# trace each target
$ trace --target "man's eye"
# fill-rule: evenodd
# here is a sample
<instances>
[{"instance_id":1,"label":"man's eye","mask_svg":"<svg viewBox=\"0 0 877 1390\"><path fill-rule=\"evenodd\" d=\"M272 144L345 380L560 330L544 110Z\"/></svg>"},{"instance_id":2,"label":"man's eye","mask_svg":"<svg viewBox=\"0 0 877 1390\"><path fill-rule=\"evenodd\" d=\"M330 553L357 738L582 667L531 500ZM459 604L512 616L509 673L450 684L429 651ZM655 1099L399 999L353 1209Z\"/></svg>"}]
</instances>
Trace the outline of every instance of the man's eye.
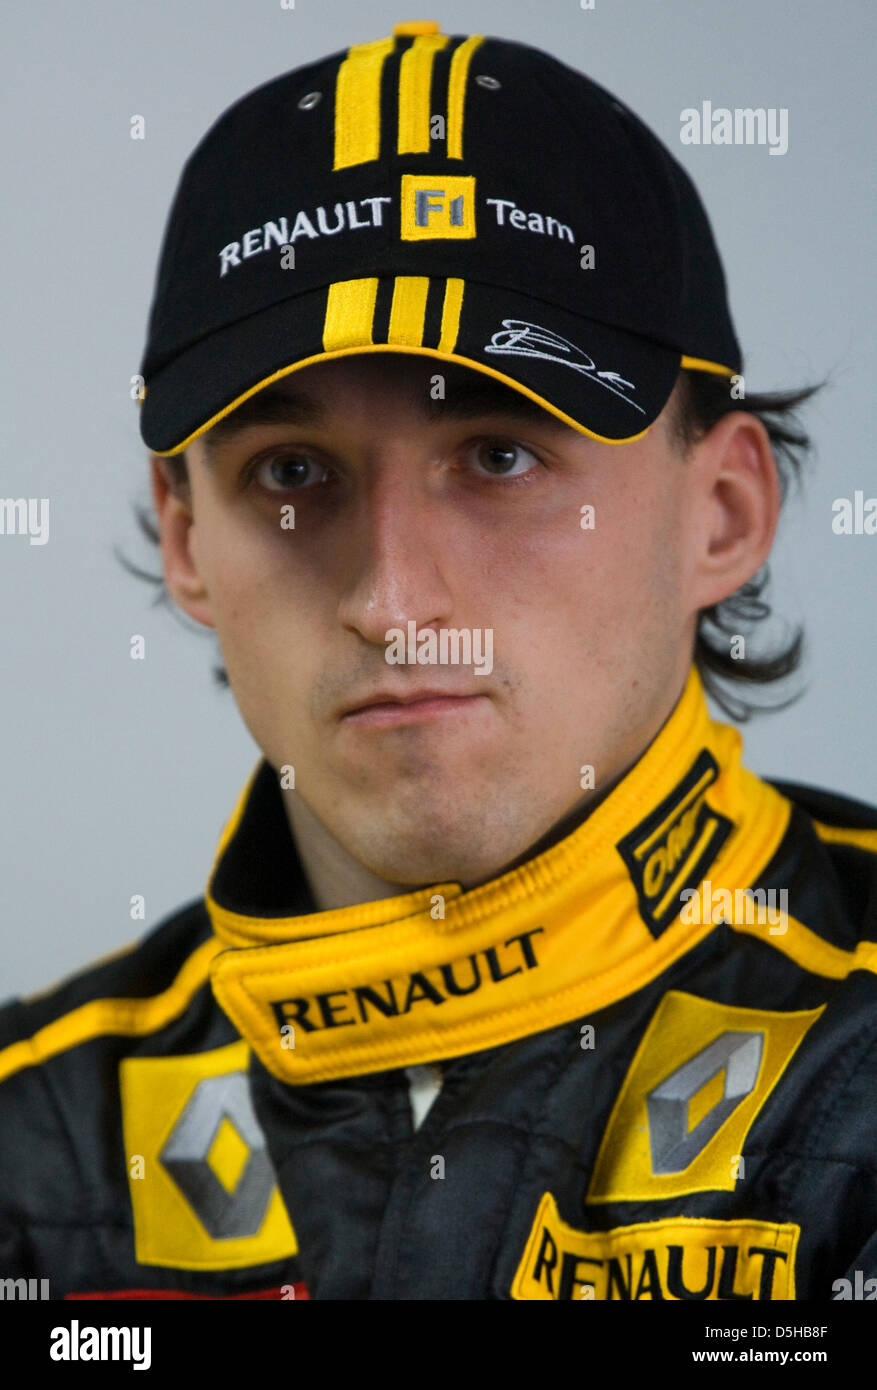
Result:
<instances>
[{"instance_id":1,"label":"man's eye","mask_svg":"<svg viewBox=\"0 0 877 1390\"><path fill-rule=\"evenodd\" d=\"M523 446L509 441L482 441L473 447L471 453L475 462L488 473L496 477L521 477L542 462L537 456Z\"/></svg>"},{"instance_id":2,"label":"man's eye","mask_svg":"<svg viewBox=\"0 0 877 1390\"><path fill-rule=\"evenodd\" d=\"M303 454L278 453L262 460L256 464L252 470L252 476L258 484L268 491L282 492L302 489L313 484L323 482L328 474L328 469L311 456Z\"/></svg>"}]
</instances>

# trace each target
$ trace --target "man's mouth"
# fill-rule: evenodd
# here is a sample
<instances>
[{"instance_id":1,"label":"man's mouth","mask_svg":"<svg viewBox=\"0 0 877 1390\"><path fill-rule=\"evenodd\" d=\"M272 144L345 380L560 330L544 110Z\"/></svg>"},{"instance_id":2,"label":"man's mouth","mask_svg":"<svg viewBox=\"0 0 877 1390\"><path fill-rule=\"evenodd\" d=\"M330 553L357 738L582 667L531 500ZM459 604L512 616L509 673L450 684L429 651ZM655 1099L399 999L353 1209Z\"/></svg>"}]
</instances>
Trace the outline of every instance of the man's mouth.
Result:
<instances>
[{"instance_id":1,"label":"man's mouth","mask_svg":"<svg viewBox=\"0 0 877 1390\"><path fill-rule=\"evenodd\" d=\"M381 728L457 716L477 708L490 697L480 694L455 694L432 689L402 693L378 692L366 698L340 715L341 724Z\"/></svg>"}]
</instances>

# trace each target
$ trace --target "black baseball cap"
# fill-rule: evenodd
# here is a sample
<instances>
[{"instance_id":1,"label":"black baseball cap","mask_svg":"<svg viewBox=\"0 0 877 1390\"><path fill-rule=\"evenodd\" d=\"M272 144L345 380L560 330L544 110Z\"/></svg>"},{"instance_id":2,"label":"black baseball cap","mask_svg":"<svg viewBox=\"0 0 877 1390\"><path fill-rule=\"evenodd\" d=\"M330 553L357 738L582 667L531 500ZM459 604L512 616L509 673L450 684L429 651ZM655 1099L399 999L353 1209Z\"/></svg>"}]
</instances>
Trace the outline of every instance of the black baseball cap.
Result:
<instances>
[{"instance_id":1,"label":"black baseball cap","mask_svg":"<svg viewBox=\"0 0 877 1390\"><path fill-rule=\"evenodd\" d=\"M445 35L429 20L398 23L391 36L354 46L271 80L236 102L210 128L184 166L166 226L141 371L140 427L144 442L157 455L175 455L261 388L312 363L368 351L406 352L467 366L510 386L585 435L616 444L638 439L661 413L682 367L731 377L743 367L728 305L724 274L706 212L687 173L642 121L600 85L545 53L516 42L478 35Z\"/></svg>"}]
</instances>

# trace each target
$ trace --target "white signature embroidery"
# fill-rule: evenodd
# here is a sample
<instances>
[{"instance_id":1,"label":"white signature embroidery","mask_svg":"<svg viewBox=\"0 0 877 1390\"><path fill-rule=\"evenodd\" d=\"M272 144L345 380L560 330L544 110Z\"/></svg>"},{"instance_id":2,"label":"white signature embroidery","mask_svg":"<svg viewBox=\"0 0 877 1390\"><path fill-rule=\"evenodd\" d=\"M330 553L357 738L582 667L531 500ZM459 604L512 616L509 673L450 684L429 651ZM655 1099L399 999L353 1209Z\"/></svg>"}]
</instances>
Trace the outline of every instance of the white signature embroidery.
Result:
<instances>
[{"instance_id":1,"label":"white signature embroidery","mask_svg":"<svg viewBox=\"0 0 877 1390\"><path fill-rule=\"evenodd\" d=\"M484 346L484 352L506 355L519 355L556 361L588 376L625 401L642 414L644 409L626 395L622 387L636 391L636 385L614 371L598 371L592 358L570 341L538 325L515 319L503 319L503 329L495 331L490 343ZM536 350L536 345L546 348L554 348L553 352ZM577 354L578 361L558 354Z\"/></svg>"}]
</instances>

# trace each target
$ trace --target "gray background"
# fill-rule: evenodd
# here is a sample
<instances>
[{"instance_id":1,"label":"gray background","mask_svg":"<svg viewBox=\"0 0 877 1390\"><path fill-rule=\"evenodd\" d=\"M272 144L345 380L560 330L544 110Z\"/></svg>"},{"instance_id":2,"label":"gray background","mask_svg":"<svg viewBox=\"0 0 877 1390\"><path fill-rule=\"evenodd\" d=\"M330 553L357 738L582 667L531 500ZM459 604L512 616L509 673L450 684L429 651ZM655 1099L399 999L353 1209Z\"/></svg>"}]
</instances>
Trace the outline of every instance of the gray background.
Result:
<instances>
[{"instance_id":1,"label":"gray background","mask_svg":"<svg viewBox=\"0 0 877 1390\"><path fill-rule=\"evenodd\" d=\"M759 770L877 801L874 742L876 537L835 537L830 502L859 488L874 495L874 100L876 8L871 0L598 0L590 13L575 0L443 0L442 5L409 7L407 0L298 0L290 12L274 0L79 0L75 5L4 4L2 287L2 496L51 498L51 541L41 548L18 536L0 537L2 772L0 807L0 997L34 990L130 940L203 890L219 832L258 754L229 694L213 686L214 638L150 605L151 589L122 572L112 548L153 569L156 559L132 522L132 504L148 500L146 462L128 382L138 368L161 233L182 163L215 117L240 95L279 73L356 42L384 36L401 19L429 16L447 33L493 33L537 45L592 76L640 114L689 170L705 200L723 257L750 390L790 388L831 375L833 383L804 415L818 446L804 498L788 508L773 563L775 604L791 621L807 618L807 692L793 709L754 720L746 730L748 763ZM716 106L789 108L789 151L776 158L763 146L681 147L679 112L706 99ZM146 897L146 923L130 921L128 901L135 892ZM146 636L148 660L134 663L128 653L132 633ZM133 114L146 116L147 140L129 139Z\"/></svg>"}]
</instances>

